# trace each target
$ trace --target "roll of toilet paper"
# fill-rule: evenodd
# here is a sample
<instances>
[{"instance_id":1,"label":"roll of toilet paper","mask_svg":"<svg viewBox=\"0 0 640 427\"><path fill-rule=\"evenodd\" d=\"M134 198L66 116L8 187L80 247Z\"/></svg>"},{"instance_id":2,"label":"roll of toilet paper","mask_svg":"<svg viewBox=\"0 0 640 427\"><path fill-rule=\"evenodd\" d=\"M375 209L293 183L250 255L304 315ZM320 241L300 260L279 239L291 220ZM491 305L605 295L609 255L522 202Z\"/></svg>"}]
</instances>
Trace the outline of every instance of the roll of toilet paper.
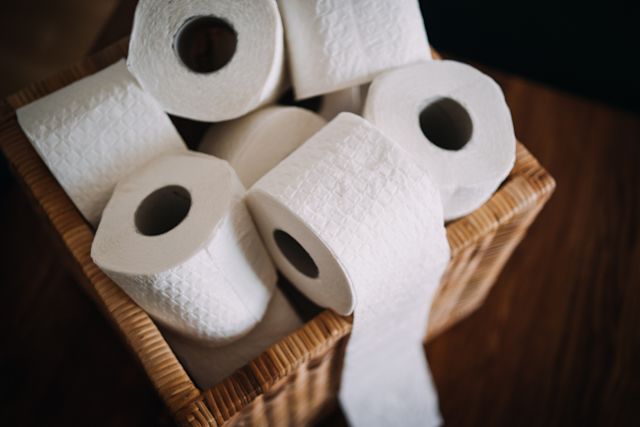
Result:
<instances>
[{"instance_id":1,"label":"roll of toilet paper","mask_svg":"<svg viewBox=\"0 0 640 427\"><path fill-rule=\"evenodd\" d=\"M143 91L127 70L124 61L120 61L103 70L76 82L17 110L18 122L38 153L62 187L88 222L96 226L117 182L153 158L165 153L186 150L184 143L166 115L152 98Z\"/></svg>"},{"instance_id":2,"label":"roll of toilet paper","mask_svg":"<svg viewBox=\"0 0 640 427\"><path fill-rule=\"evenodd\" d=\"M157 99L166 112L200 121L221 121L235 118L275 99L284 87L284 54L282 22L275 0L197 0L186 2L158 2L154 0L141 0L137 6L130 42L127 64L144 89Z\"/></svg>"},{"instance_id":3,"label":"roll of toilet paper","mask_svg":"<svg viewBox=\"0 0 640 427\"><path fill-rule=\"evenodd\" d=\"M417 0L278 0L285 25L290 71L297 100L362 84L371 81L379 72L417 62L431 59L430 51Z\"/></svg>"},{"instance_id":4,"label":"roll of toilet paper","mask_svg":"<svg viewBox=\"0 0 640 427\"><path fill-rule=\"evenodd\" d=\"M515 159L515 137L510 112L500 88L491 78L470 66L452 61L431 61L425 63L385 73L374 80L369 89L364 116L384 133L407 149L430 174L440 191L446 220L454 219L467 214L486 202L512 169Z\"/></svg>"},{"instance_id":5,"label":"roll of toilet paper","mask_svg":"<svg viewBox=\"0 0 640 427\"><path fill-rule=\"evenodd\" d=\"M443 224L442 209L438 192L427 173L416 165L405 151L360 117L344 112L331 122L256 183L249 191L247 200L265 244L282 273L314 302L342 314L354 313L353 331L346 352L340 399L352 425L393 425L400 418L404 425L423 425L438 421L437 398L433 389L422 346L431 301L449 257L449 249Z\"/></svg>"},{"instance_id":6,"label":"roll of toilet paper","mask_svg":"<svg viewBox=\"0 0 640 427\"><path fill-rule=\"evenodd\" d=\"M91 255L95 263L141 307L160 323L180 333L213 346L218 346L236 340L250 331L264 315L276 281L276 273L243 202L244 189L233 170L226 162L204 154L186 152L156 159L118 184L105 210L92 246Z\"/></svg>"},{"instance_id":7,"label":"roll of toilet paper","mask_svg":"<svg viewBox=\"0 0 640 427\"><path fill-rule=\"evenodd\" d=\"M205 135L198 150L226 160L235 170L243 184L248 188L263 175L270 170L326 124L325 119L310 111L295 107L279 107L274 106L261 109L235 120L213 124Z\"/></svg>"},{"instance_id":8,"label":"roll of toilet paper","mask_svg":"<svg viewBox=\"0 0 640 427\"><path fill-rule=\"evenodd\" d=\"M220 382L231 374L257 357L268 348L304 325L280 290L276 288L263 319L256 326L253 330L239 340L222 347L211 348L178 335L169 330L163 330L163 334L177 356L193 380L201 390L205 390Z\"/></svg>"},{"instance_id":9,"label":"roll of toilet paper","mask_svg":"<svg viewBox=\"0 0 640 427\"><path fill-rule=\"evenodd\" d=\"M323 95L319 101L320 105L317 112L321 116L327 120L331 120L337 116L340 112L348 112L360 115L364 107L368 85L365 84L344 89Z\"/></svg>"}]
</instances>

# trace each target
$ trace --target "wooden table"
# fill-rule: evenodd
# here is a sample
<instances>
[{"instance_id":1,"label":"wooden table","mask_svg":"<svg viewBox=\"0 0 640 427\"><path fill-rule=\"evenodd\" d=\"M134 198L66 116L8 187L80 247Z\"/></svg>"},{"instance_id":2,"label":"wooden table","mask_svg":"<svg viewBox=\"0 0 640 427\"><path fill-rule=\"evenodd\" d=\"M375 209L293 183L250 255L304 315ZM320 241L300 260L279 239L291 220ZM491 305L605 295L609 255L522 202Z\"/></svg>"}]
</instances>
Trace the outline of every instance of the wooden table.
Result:
<instances>
[{"instance_id":1,"label":"wooden table","mask_svg":"<svg viewBox=\"0 0 640 427\"><path fill-rule=\"evenodd\" d=\"M506 267L483 308L433 342L427 350L447 425L640 425L640 412L635 407L640 398L640 159L640 116L619 111L510 76L489 71L502 85L513 114L517 135L557 180L557 190ZM0 394L0 414L3 425L76 425L91 415L95 426L173 425L170 418L143 373L107 323L56 260L56 252L15 183L1 189L0 232L2 236L0 266ZM334 425L345 422L337 413L323 424Z\"/></svg>"}]
</instances>

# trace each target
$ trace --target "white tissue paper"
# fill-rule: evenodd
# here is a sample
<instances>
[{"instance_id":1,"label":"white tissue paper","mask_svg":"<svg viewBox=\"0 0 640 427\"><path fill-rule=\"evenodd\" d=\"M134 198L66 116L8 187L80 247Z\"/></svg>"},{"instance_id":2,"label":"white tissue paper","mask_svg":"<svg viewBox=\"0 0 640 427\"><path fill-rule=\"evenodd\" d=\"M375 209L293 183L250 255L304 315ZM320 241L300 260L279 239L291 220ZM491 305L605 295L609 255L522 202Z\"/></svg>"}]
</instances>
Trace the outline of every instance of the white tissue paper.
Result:
<instances>
[{"instance_id":1,"label":"white tissue paper","mask_svg":"<svg viewBox=\"0 0 640 427\"><path fill-rule=\"evenodd\" d=\"M92 246L91 255L95 263L141 307L160 323L182 334L212 346L219 346L238 339L250 331L263 317L277 279L274 268L256 230L243 201L244 189L233 170L226 162L204 154L187 152L158 158L118 184L105 210Z\"/></svg>"},{"instance_id":2,"label":"white tissue paper","mask_svg":"<svg viewBox=\"0 0 640 427\"><path fill-rule=\"evenodd\" d=\"M198 150L226 160L235 170L243 184L248 188L263 175L270 170L326 124L326 120L312 112L301 108L272 106L261 109L235 120L213 124L204 136Z\"/></svg>"},{"instance_id":3,"label":"white tissue paper","mask_svg":"<svg viewBox=\"0 0 640 427\"><path fill-rule=\"evenodd\" d=\"M500 88L491 78L470 66L452 61L432 61L388 72L376 78L369 89L364 113L364 117L410 152L418 163L428 171L441 192L445 219L450 220L466 215L486 202L512 169L515 159L515 137L510 112Z\"/></svg>"},{"instance_id":4,"label":"white tissue paper","mask_svg":"<svg viewBox=\"0 0 640 427\"><path fill-rule=\"evenodd\" d=\"M144 89L157 99L165 111L179 116L202 121L219 121L233 119L276 99L285 88L283 28L275 0L203 0L160 2L153 0L141 0L137 6L130 42L127 64Z\"/></svg>"},{"instance_id":5,"label":"white tissue paper","mask_svg":"<svg viewBox=\"0 0 640 427\"><path fill-rule=\"evenodd\" d=\"M169 330L163 330L163 335L193 380L201 390L208 389L218 383L249 362L257 357L268 348L304 325L280 290L276 288L263 318L253 330L239 340L222 347L212 348L203 345L176 334Z\"/></svg>"},{"instance_id":6,"label":"white tissue paper","mask_svg":"<svg viewBox=\"0 0 640 427\"><path fill-rule=\"evenodd\" d=\"M348 112L360 115L364 107L368 85L359 85L323 95L320 100L320 106L317 113L327 120L331 120L337 116L340 112Z\"/></svg>"},{"instance_id":7,"label":"white tissue paper","mask_svg":"<svg viewBox=\"0 0 640 427\"><path fill-rule=\"evenodd\" d=\"M249 191L247 201L264 241L279 269L310 299L343 315L354 313L354 324L346 353L340 393L341 403L351 424L355 426L375 426L396 425L399 419L403 425L435 425L440 421L437 401L422 345L426 330L429 307L449 257L439 194L427 173L417 166L401 148L360 117L344 112L331 122L256 183Z\"/></svg>"},{"instance_id":8,"label":"white tissue paper","mask_svg":"<svg viewBox=\"0 0 640 427\"><path fill-rule=\"evenodd\" d=\"M154 157L170 152L186 150L184 143L166 115L153 99L143 91L127 70L123 60L17 110L18 122L38 153L59 183L88 222L96 226L117 182Z\"/></svg>"},{"instance_id":9,"label":"white tissue paper","mask_svg":"<svg viewBox=\"0 0 640 427\"><path fill-rule=\"evenodd\" d=\"M417 0L278 0L285 25L290 72L297 100L362 84L370 81L380 72L431 58L428 42Z\"/></svg>"}]
</instances>

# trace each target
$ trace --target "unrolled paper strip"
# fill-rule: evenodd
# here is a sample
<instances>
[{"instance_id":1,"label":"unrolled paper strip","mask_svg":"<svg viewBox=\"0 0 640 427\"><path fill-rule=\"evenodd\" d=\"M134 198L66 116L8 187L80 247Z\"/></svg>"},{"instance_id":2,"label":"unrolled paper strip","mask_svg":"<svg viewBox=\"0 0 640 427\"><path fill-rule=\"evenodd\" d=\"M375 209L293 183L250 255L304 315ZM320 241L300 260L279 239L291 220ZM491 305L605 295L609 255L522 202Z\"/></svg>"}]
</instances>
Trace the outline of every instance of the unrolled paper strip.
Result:
<instances>
[{"instance_id":1,"label":"unrolled paper strip","mask_svg":"<svg viewBox=\"0 0 640 427\"><path fill-rule=\"evenodd\" d=\"M383 426L398 424L414 426L433 425L439 422L437 401L422 346L431 301L449 257L449 249L443 224L442 208L438 192L427 173L416 165L405 151L364 120L352 114L342 113L256 183L247 196L248 204L269 251L282 273L314 302L342 314L354 313L353 329L346 353L340 393L340 400L351 424L357 426Z\"/></svg>"},{"instance_id":2,"label":"unrolled paper strip","mask_svg":"<svg viewBox=\"0 0 640 427\"><path fill-rule=\"evenodd\" d=\"M270 170L325 125L326 121L316 114L305 109L294 107L278 107L272 106L254 112L235 120L213 124L205 135L198 150L227 160L237 173L243 184L248 188L263 175Z\"/></svg>"},{"instance_id":3,"label":"unrolled paper strip","mask_svg":"<svg viewBox=\"0 0 640 427\"><path fill-rule=\"evenodd\" d=\"M284 47L282 23L275 0L216 0L166 1L140 0L136 10L127 64L144 89L154 96L166 111L179 116L202 121L222 121L238 117L277 98L284 87Z\"/></svg>"},{"instance_id":4,"label":"unrolled paper strip","mask_svg":"<svg viewBox=\"0 0 640 427\"><path fill-rule=\"evenodd\" d=\"M515 137L510 112L500 88L491 78L470 66L452 61L432 61L388 72L376 78L369 89L364 113L364 117L410 152L418 163L429 172L440 191L446 220L454 219L466 215L486 202L512 169L515 159Z\"/></svg>"},{"instance_id":5,"label":"unrolled paper strip","mask_svg":"<svg viewBox=\"0 0 640 427\"><path fill-rule=\"evenodd\" d=\"M290 70L297 100L340 90L369 82L380 72L420 61L427 60L431 57L423 22L417 0L278 0L285 25Z\"/></svg>"},{"instance_id":6,"label":"unrolled paper strip","mask_svg":"<svg viewBox=\"0 0 640 427\"><path fill-rule=\"evenodd\" d=\"M231 374L257 357L271 346L302 326L302 322L280 290L276 288L263 318L253 330L239 340L222 347L210 348L199 343L185 338L169 330L163 330L163 334L181 362L200 389L205 390L220 382Z\"/></svg>"},{"instance_id":7,"label":"unrolled paper strip","mask_svg":"<svg viewBox=\"0 0 640 427\"><path fill-rule=\"evenodd\" d=\"M151 162L117 186L107 206L93 242L91 255L95 263L141 307L160 323L182 334L212 346L224 345L247 334L263 317L276 282L275 270L255 228L243 200L244 188L227 162L205 154L186 152L182 154L164 156Z\"/></svg>"},{"instance_id":8,"label":"unrolled paper strip","mask_svg":"<svg viewBox=\"0 0 640 427\"><path fill-rule=\"evenodd\" d=\"M127 70L123 60L17 110L17 120L38 153L67 194L89 223L96 226L117 182L150 160L162 154L187 149L167 116L153 99L143 91Z\"/></svg>"}]
</instances>

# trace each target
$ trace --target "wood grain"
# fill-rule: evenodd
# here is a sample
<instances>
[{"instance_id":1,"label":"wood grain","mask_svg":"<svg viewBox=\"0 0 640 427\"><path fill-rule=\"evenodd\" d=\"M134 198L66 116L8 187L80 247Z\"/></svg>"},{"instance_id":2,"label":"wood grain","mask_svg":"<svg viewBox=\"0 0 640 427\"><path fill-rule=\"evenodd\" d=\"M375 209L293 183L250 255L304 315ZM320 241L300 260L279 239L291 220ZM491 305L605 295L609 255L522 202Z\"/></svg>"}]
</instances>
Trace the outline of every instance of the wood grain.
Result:
<instances>
[{"instance_id":1,"label":"wood grain","mask_svg":"<svg viewBox=\"0 0 640 427\"><path fill-rule=\"evenodd\" d=\"M514 254L483 307L468 319L428 346L428 355L440 393L443 414L449 425L472 425L481 422L488 425L640 425L640 418L633 405L640 397L640 170L640 118L512 77L493 72L504 89L513 114L517 134L552 174L558 183L556 192L530 230L528 236Z\"/></svg>"},{"instance_id":2,"label":"wood grain","mask_svg":"<svg viewBox=\"0 0 640 427\"><path fill-rule=\"evenodd\" d=\"M93 45L97 36L103 33L102 29L106 21L120 2L119 0L88 1L84 0L5 0L0 3L0 62L1 66L0 93L3 97L20 89L31 82L46 78L53 73L66 67L84 56Z\"/></svg>"}]
</instances>

